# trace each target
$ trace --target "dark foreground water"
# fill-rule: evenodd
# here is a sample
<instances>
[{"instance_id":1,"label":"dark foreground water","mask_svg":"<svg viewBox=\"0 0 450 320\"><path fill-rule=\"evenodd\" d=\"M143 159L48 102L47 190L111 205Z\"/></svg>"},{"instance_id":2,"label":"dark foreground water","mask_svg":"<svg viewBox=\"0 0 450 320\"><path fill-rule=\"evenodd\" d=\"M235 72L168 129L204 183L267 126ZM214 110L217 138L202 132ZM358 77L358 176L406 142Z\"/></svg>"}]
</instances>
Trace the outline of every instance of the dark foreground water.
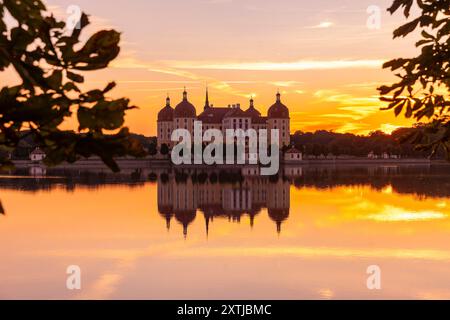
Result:
<instances>
[{"instance_id":1,"label":"dark foreground water","mask_svg":"<svg viewBox=\"0 0 450 320\"><path fill-rule=\"evenodd\" d=\"M450 166L346 166L337 168L325 167L288 167L276 177L253 176L250 170L218 171L149 169L125 172L119 175L81 170L46 170L40 167L19 170L13 174L0 177L0 197L7 214L0 217L0 298L127 299L210 299L214 298L247 299L339 299L408 298L431 299L450 298ZM82 290L67 290L66 285L66 269L70 264L81 267ZM375 264L381 268L381 290L368 290L366 268Z\"/></svg>"}]
</instances>

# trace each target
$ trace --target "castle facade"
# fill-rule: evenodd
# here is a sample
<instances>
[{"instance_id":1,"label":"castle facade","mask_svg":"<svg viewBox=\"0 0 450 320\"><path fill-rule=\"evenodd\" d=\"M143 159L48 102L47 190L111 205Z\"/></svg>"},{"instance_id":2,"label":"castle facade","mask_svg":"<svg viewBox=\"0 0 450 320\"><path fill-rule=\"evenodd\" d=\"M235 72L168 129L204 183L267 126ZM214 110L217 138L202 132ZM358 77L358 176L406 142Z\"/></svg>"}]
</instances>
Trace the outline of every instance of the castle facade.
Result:
<instances>
[{"instance_id":1,"label":"castle facade","mask_svg":"<svg viewBox=\"0 0 450 320\"><path fill-rule=\"evenodd\" d=\"M171 149L175 143L171 139L172 132L176 129L187 129L193 139L194 127L194 121L202 121L202 130L216 129L220 130L225 137L226 129L240 129L244 130L253 129L257 131L261 129L267 129L269 133L271 129L279 129L279 144L280 148L290 145L290 122L289 109L281 101L281 94L277 93L275 102L268 110L268 116L262 116L260 112L254 105L253 97L250 101L249 106L246 110L241 109L240 104L230 105L227 107L216 107L209 103L208 91L206 91L205 105L201 113L197 115L195 106L189 102L186 90L184 90L182 101L174 108L172 108L169 96L166 100L166 105L158 112L157 131L158 148L165 144Z\"/></svg>"}]
</instances>

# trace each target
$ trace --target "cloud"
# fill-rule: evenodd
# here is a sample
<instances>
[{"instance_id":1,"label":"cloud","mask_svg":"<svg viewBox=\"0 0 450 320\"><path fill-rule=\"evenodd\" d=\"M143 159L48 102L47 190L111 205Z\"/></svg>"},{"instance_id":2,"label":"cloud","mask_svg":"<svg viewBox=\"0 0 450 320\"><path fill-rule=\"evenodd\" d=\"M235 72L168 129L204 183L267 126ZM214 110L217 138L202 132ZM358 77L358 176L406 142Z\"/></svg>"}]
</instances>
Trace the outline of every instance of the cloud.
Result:
<instances>
[{"instance_id":1,"label":"cloud","mask_svg":"<svg viewBox=\"0 0 450 320\"><path fill-rule=\"evenodd\" d=\"M385 59L380 59L378 60L302 60L291 62L210 62L188 61L166 61L165 63L172 68L183 69L198 69L221 70L232 70L255 71L292 71L315 70L344 69L364 68L375 69L380 69Z\"/></svg>"},{"instance_id":2,"label":"cloud","mask_svg":"<svg viewBox=\"0 0 450 320\"><path fill-rule=\"evenodd\" d=\"M199 75L189 70L182 70L182 69L169 66L160 62L146 62L135 58L135 53L132 51L128 51L123 54L117 59L111 63L111 67L119 69L144 69L147 71L179 77L186 80L185 83L202 83L213 89L227 93L235 96L249 98L256 95L250 92L244 92L234 88L230 85L238 81L224 81L208 76ZM179 83L183 83L183 80L178 80Z\"/></svg>"},{"instance_id":3,"label":"cloud","mask_svg":"<svg viewBox=\"0 0 450 320\"><path fill-rule=\"evenodd\" d=\"M340 107L337 109L344 111L349 112L353 115L353 119L358 120L360 120L366 117L375 113L379 112L379 107L377 106L365 106L359 105L361 106L352 106Z\"/></svg>"},{"instance_id":4,"label":"cloud","mask_svg":"<svg viewBox=\"0 0 450 320\"><path fill-rule=\"evenodd\" d=\"M303 84L303 82L295 81L273 81L268 83L277 87L286 87L299 86L297 85Z\"/></svg>"},{"instance_id":5,"label":"cloud","mask_svg":"<svg viewBox=\"0 0 450 320\"><path fill-rule=\"evenodd\" d=\"M320 29L329 28L335 25L334 24L333 22L326 21L322 21L324 22L320 22L318 25L312 26L307 27L307 28L314 29Z\"/></svg>"},{"instance_id":6,"label":"cloud","mask_svg":"<svg viewBox=\"0 0 450 320\"><path fill-rule=\"evenodd\" d=\"M388 134L390 134L394 131L402 127L400 126L389 124L382 124L379 129L380 130Z\"/></svg>"},{"instance_id":7,"label":"cloud","mask_svg":"<svg viewBox=\"0 0 450 320\"><path fill-rule=\"evenodd\" d=\"M314 93L314 96L320 99L320 101L330 102L338 104L337 110L345 112L339 113L326 114L322 115L323 117L342 118L351 118L354 120L361 120L370 115L375 113L379 111L380 107L379 100L379 96L361 97L357 97L347 93L343 93L336 90L319 90Z\"/></svg>"},{"instance_id":8,"label":"cloud","mask_svg":"<svg viewBox=\"0 0 450 320\"><path fill-rule=\"evenodd\" d=\"M369 125L370 124L360 123L351 123L351 122L343 125L336 130L336 132L340 133L355 132L360 132L366 129L366 132Z\"/></svg>"},{"instance_id":9,"label":"cloud","mask_svg":"<svg viewBox=\"0 0 450 320\"><path fill-rule=\"evenodd\" d=\"M322 114L318 115L321 117L328 118L339 118L337 119L346 118L353 118L353 115L347 114L331 113L333 114Z\"/></svg>"},{"instance_id":10,"label":"cloud","mask_svg":"<svg viewBox=\"0 0 450 320\"><path fill-rule=\"evenodd\" d=\"M372 89L376 88L385 84L386 83L380 82L364 82L360 83L353 83L344 85L343 87L350 88L355 88L368 89Z\"/></svg>"}]
</instances>

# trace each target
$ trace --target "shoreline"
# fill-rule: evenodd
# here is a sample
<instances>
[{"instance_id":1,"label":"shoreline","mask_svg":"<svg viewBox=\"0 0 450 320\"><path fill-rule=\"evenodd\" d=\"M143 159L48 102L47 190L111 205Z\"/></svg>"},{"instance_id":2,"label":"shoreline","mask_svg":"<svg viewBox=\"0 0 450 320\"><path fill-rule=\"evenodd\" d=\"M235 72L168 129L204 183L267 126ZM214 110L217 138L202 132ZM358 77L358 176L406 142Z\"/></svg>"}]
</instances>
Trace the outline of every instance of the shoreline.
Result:
<instances>
[{"instance_id":1,"label":"shoreline","mask_svg":"<svg viewBox=\"0 0 450 320\"><path fill-rule=\"evenodd\" d=\"M375 165L429 165L450 166L450 162L443 160L415 159L373 159L358 158L354 159L307 159L300 161L284 161L280 163L280 167L308 166L325 165L341 166L354 165L370 166ZM202 164L198 165L194 164L186 165L173 165L170 160L162 159L117 159L116 161L121 169L139 169L168 167L177 168L236 168L258 166L249 164L228 164L208 165ZM73 164L65 163L50 168L69 169L81 169L85 168L94 169L109 169L100 159L88 159L86 160L81 160ZM12 162L18 169L37 167L47 167L41 162L35 162L28 160L17 160Z\"/></svg>"}]
</instances>

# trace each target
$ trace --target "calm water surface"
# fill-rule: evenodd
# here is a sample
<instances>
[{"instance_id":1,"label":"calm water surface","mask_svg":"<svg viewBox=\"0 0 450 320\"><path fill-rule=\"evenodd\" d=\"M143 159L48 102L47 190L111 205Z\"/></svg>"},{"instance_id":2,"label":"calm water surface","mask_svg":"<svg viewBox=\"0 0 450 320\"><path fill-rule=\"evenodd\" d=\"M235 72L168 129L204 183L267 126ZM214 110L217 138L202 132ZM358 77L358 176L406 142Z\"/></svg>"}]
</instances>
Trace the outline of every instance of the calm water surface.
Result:
<instances>
[{"instance_id":1,"label":"calm water surface","mask_svg":"<svg viewBox=\"0 0 450 320\"><path fill-rule=\"evenodd\" d=\"M0 176L0 197L7 214L0 217L0 298L85 299L206 299L219 298L242 299L369 299L389 298L450 299L450 166L362 166L358 167L309 167L287 168L279 176L270 178L251 175L251 171L147 170L126 172L119 175L97 172L35 168L18 170L13 176ZM82 272L82 291L66 290L66 268L70 265L80 265ZM366 288L366 268L371 265L379 265L382 271L382 290L371 291Z\"/></svg>"}]
</instances>

